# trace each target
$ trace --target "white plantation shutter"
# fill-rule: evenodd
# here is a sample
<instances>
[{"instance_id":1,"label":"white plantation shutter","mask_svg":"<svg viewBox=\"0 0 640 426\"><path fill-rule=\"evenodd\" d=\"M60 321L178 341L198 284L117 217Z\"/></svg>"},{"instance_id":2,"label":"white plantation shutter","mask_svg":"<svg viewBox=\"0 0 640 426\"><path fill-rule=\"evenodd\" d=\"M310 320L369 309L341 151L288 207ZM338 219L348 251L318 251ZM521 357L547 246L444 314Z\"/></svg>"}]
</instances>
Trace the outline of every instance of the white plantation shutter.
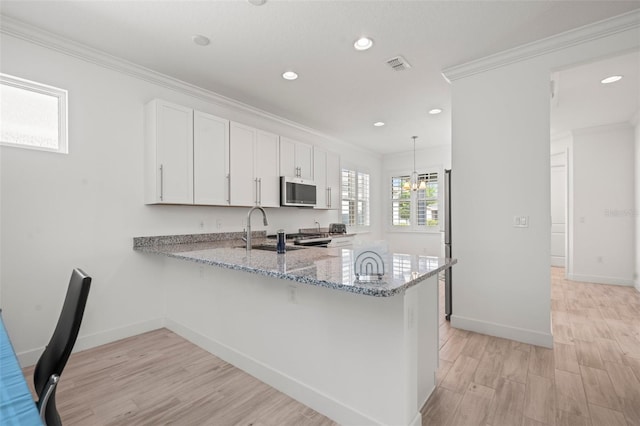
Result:
<instances>
[{"instance_id":1,"label":"white plantation shutter","mask_svg":"<svg viewBox=\"0 0 640 426\"><path fill-rule=\"evenodd\" d=\"M370 205L370 178L369 174L358 172L354 170L342 169L342 206L341 210L343 223L352 226L370 226L370 221L369 207Z\"/></svg>"}]
</instances>

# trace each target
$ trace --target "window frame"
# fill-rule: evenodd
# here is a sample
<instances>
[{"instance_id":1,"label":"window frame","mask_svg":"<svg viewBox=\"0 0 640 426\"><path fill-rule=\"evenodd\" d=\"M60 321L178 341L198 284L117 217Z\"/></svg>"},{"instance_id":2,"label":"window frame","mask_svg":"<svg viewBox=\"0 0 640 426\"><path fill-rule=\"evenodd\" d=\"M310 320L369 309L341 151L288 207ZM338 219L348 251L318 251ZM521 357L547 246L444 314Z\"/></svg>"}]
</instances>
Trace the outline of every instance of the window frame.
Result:
<instances>
[{"instance_id":1,"label":"window frame","mask_svg":"<svg viewBox=\"0 0 640 426\"><path fill-rule=\"evenodd\" d=\"M64 89L25 79L4 73L0 73L0 85L5 85L35 93L50 96L57 98L58 112L58 144L57 148L51 148L24 144L7 141L0 139L0 146L4 146L55 153L68 154L68 91Z\"/></svg>"},{"instance_id":2,"label":"window frame","mask_svg":"<svg viewBox=\"0 0 640 426\"><path fill-rule=\"evenodd\" d=\"M371 174L367 171L343 166L340 173L341 181L340 206L340 212L341 222L348 226L354 231L368 231L371 227ZM343 197L344 191L344 178L345 172L352 172L355 174L354 181L355 189L354 187L355 198L347 198ZM354 220L353 224L344 222L344 216L343 205L346 200L353 201L355 206ZM366 198L361 198L359 180L361 175L367 176L367 181ZM362 203L366 218L365 224L358 223L359 216L358 213L358 206ZM351 214L348 214L347 218L350 218Z\"/></svg>"},{"instance_id":3,"label":"window frame","mask_svg":"<svg viewBox=\"0 0 640 426\"><path fill-rule=\"evenodd\" d=\"M438 225L417 225L417 210L418 192L411 191L410 204L411 214L409 219L410 225L393 225L393 204L399 200L393 198L392 189L392 179L406 176L410 177L412 172L405 170L387 172L386 189L385 227L387 232L410 233L440 233L444 228L444 166L432 166L418 169L418 176L429 175L435 173L437 174L437 197L433 198L428 198L425 200L433 200L437 201L438 207Z\"/></svg>"}]
</instances>

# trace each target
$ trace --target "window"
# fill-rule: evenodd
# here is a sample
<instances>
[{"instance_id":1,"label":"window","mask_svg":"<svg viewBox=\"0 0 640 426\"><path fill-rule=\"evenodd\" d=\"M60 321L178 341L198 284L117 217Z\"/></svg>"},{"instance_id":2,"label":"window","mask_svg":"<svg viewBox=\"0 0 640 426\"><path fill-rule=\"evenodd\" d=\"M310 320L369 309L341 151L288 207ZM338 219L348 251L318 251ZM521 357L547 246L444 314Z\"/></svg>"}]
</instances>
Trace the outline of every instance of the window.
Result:
<instances>
[{"instance_id":1,"label":"window","mask_svg":"<svg viewBox=\"0 0 640 426\"><path fill-rule=\"evenodd\" d=\"M430 228L438 226L438 207L439 185L437 172L418 174L418 180L422 188L415 191L410 190L410 175L391 176L391 224L393 227L417 230Z\"/></svg>"},{"instance_id":2,"label":"window","mask_svg":"<svg viewBox=\"0 0 640 426\"><path fill-rule=\"evenodd\" d=\"M68 153L67 144L67 91L0 73L0 143L4 145L64 153Z\"/></svg>"},{"instance_id":3,"label":"window","mask_svg":"<svg viewBox=\"0 0 640 426\"><path fill-rule=\"evenodd\" d=\"M369 174L364 173L353 170L342 169L342 223L352 226L357 226L368 227L370 223L369 207L370 201L370 178Z\"/></svg>"}]
</instances>

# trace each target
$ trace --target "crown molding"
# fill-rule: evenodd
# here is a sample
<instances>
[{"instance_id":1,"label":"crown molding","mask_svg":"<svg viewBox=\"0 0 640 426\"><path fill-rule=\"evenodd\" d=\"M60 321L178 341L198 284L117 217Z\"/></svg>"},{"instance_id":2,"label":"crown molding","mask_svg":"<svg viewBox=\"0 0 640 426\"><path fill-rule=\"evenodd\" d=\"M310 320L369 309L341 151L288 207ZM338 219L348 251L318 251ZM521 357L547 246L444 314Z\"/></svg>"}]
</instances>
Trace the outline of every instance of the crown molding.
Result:
<instances>
[{"instance_id":1,"label":"crown molding","mask_svg":"<svg viewBox=\"0 0 640 426\"><path fill-rule=\"evenodd\" d=\"M442 69L442 75L449 83L453 81L517 62L564 49L573 46L612 35L621 32L640 27L640 10L635 10L630 12L580 27L494 54L482 58Z\"/></svg>"},{"instance_id":2,"label":"crown molding","mask_svg":"<svg viewBox=\"0 0 640 426\"><path fill-rule=\"evenodd\" d=\"M177 91L219 106L250 113L324 139L341 144L345 144L359 151L381 157L380 153L367 150L353 143L344 141L311 128L261 109L241 102L195 85L161 73L91 47L63 37L7 16L0 14L0 34L11 36L108 69L173 90Z\"/></svg>"}]
</instances>

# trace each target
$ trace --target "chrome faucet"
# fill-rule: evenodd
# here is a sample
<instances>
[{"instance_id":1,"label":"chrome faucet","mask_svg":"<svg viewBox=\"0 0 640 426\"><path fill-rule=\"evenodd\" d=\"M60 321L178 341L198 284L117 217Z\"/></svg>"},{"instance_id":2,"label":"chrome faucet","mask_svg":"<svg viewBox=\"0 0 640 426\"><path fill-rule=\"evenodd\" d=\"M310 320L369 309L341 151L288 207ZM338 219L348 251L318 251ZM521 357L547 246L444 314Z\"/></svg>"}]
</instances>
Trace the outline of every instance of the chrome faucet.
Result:
<instances>
[{"instance_id":1,"label":"chrome faucet","mask_svg":"<svg viewBox=\"0 0 640 426\"><path fill-rule=\"evenodd\" d=\"M320 223L317 221L313 222L317 225L317 230L319 234L320 232Z\"/></svg>"},{"instance_id":2,"label":"chrome faucet","mask_svg":"<svg viewBox=\"0 0 640 426\"><path fill-rule=\"evenodd\" d=\"M247 251L251 250L252 243L251 240L251 216L254 211L257 210L261 211L263 216L263 222L264 226L268 226L268 222L265 210L261 207L257 206L250 209L247 215L246 234L245 240L246 242L246 247Z\"/></svg>"}]
</instances>

